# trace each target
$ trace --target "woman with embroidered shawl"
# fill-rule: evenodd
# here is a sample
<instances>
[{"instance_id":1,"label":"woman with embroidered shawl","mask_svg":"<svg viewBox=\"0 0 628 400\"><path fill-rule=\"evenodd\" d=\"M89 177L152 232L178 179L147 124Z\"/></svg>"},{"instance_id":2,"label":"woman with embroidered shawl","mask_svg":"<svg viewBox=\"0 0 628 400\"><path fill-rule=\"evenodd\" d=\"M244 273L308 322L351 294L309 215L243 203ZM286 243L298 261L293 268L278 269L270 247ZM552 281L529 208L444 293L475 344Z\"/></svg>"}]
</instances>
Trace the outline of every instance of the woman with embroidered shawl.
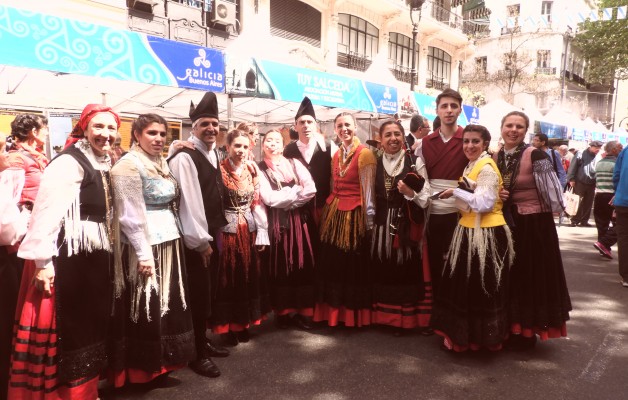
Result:
<instances>
[{"instance_id":1,"label":"woman with embroidered shawl","mask_svg":"<svg viewBox=\"0 0 628 400\"><path fill-rule=\"evenodd\" d=\"M117 228L123 235L115 250L116 281L110 369L110 381L117 388L127 383L146 383L173 370L187 366L187 362L195 359L195 345L190 311L187 305L187 285L182 240L180 235L177 205L179 194L178 183L172 175L162 154L167 134L167 123L161 116L154 114L142 114L133 122L131 148L112 168Z\"/></svg>"},{"instance_id":2,"label":"woman with embroidered shawl","mask_svg":"<svg viewBox=\"0 0 628 400\"><path fill-rule=\"evenodd\" d=\"M28 232L19 249L18 256L26 260L16 313L17 321L8 397L12 399L97 399L98 377L107 365L106 349L111 311L113 278L111 274L113 241L112 232L112 201L109 177L110 161L107 154L120 124L118 116L107 106L90 104L85 107L63 151L45 169L39 187Z\"/></svg>"},{"instance_id":3,"label":"woman with embroidered shawl","mask_svg":"<svg viewBox=\"0 0 628 400\"><path fill-rule=\"evenodd\" d=\"M395 334L400 334L407 329L428 327L432 308L432 294L428 263L422 258L422 251L425 250L423 236L425 218L423 209L428 205L430 188L425 167L421 159L409 154L404 147L405 130L398 121L391 120L385 122L380 126L379 135L383 152L377 161L375 184L376 209L373 233L371 240L371 267L373 271L373 323L387 325L397 328ZM408 176L415 176L416 184L410 183ZM423 329L422 333L431 334L431 330Z\"/></svg>"},{"instance_id":4,"label":"woman with embroidered shawl","mask_svg":"<svg viewBox=\"0 0 628 400\"><path fill-rule=\"evenodd\" d=\"M502 119L501 133L504 144L503 148L493 156L504 179L504 188L510 196L504 205L504 214L513 231L516 255L515 263L512 268L510 290L510 326L513 347L532 347L536 342L536 334L542 340L567 336L566 325L572 307L567 287L553 214L562 210L562 189L554 171L551 161L545 152L526 145L523 141L529 126L529 119L526 114L516 111L508 114Z\"/></svg>"},{"instance_id":5,"label":"woman with embroidered shawl","mask_svg":"<svg viewBox=\"0 0 628 400\"><path fill-rule=\"evenodd\" d=\"M250 149L250 138L244 131L234 129L227 134L228 157L221 163L221 170L226 191L223 198L225 214L228 224L221 228L219 268L212 307L211 326L214 333L223 334L227 344L235 346L240 342L248 342L250 338L248 328L253 325L259 325L270 309L268 290L268 268L260 262L260 252L264 251L269 242L268 233L268 224L265 210L260 198L259 170L255 164L247 162Z\"/></svg>"},{"instance_id":6,"label":"woman with embroidered shawl","mask_svg":"<svg viewBox=\"0 0 628 400\"><path fill-rule=\"evenodd\" d=\"M314 321L327 321L330 326L336 326L339 322L349 326L362 326L370 324L373 303L372 294L372 274L368 264L370 238L375 210L374 186L376 165L376 157L355 135L356 126L354 118L348 113L341 113L334 120L335 132L342 145L332 158L332 189L323 209L319 230L321 241L320 257L317 261L317 301L314 314Z\"/></svg>"},{"instance_id":7,"label":"woman with embroidered shawl","mask_svg":"<svg viewBox=\"0 0 628 400\"><path fill-rule=\"evenodd\" d=\"M460 219L453 236L444 268L440 289L436 294L432 324L436 333L443 337L443 348L458 352L487 348L492 351L500 350L508 337L508 315L507 311L509 271L515 255L511 234L502 213L502 202L498 195L502 182L500 174L494 161L487 152L491 137L487 129L480 125L468 125L463 132L463 150L469 161L460 180L458 188L445 190L439 197L446 198L454 196L460 212Z\"/></svg>"},{"instance_id":8,"label":"woman with embroidered shawl","mask_svg":"<svg viewBox=\"0 0 628 400\"><path fill-rule=\"evenodd\" d=\"M267 208L269 224L270 251L268 263L271 304L275 313L275 319L279 328L287 328L291 320L303 329L311 328L309 321L313 314L314 304L314 256L318 241L317 232L309 208L304 206L315 196L316 188L308 169L298 160L288 159L283 156L283 135L278 130L270 130L264 137L262 144L265 159L259 163L260 173L260 196Z\"/></svg>"}]
</instances>

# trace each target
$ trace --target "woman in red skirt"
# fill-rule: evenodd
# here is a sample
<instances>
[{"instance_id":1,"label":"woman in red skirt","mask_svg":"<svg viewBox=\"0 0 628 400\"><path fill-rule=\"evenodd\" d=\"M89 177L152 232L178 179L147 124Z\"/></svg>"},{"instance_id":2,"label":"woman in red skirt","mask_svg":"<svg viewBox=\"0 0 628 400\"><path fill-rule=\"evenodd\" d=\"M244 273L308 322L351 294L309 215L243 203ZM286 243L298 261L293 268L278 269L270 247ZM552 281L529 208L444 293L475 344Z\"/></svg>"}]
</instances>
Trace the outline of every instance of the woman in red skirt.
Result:
<instances>
[{"instance_id":1,"label":"woman in red skirt","mask_svg":"<svg viewBox=\"0 0 628 400\"><path fill-rule=\"evenodd\" d=\"M118 116L107 106L91 104L84 109L65 150L44 170L29 229L17 255L26 260L16 314L17 321L8 395L12 399L97 399L98 376L107 365L107 334L112 301L111 250L112 201L109 180L110 161L107 152L115 137L120 122Z\"/></svg>"}]
</instances>

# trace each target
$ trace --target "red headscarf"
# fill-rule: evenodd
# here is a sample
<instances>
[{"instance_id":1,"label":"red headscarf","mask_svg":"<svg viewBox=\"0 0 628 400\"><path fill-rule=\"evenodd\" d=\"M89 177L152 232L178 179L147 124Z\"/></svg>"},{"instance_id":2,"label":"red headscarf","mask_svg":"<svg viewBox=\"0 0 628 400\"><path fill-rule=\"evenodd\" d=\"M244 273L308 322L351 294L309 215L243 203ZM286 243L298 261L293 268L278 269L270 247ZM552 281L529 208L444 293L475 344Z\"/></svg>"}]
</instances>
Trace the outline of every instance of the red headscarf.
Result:
<instances>
[{"instance_id":1,"label":"red headscarf","mask_svg":"<svg viewBox=\"0 0 628 400\"><path fill-rule=\"evenodd\" d=\"M89 122L97 113L108 112L113 115L119 129L120 126L120 119L117 113L114 112L110 107L100 104L88 104L83 110L79 120L73 129L66 141L64 148L67 148L85 136L85 131L87 128Z\"/></svg>"}]
</instances>

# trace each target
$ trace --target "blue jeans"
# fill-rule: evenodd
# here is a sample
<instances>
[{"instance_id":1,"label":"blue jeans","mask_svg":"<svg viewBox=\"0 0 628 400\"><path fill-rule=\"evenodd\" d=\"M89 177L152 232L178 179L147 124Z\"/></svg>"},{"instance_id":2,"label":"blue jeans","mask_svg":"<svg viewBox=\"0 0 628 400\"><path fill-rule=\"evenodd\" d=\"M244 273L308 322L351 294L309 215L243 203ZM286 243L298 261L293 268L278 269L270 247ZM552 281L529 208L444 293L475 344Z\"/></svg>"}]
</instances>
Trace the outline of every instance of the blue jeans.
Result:
<instances>
[{"instance_id":1,"label":"blue jeans","mask_svg":"<svg viewBox=\"0 0 628 400\"><path fill-rule=\"evenodd\" d=\"M625 282L628 282L628 207L615 206L616 216L616 228L617 236L618 254L619 274Z\"/></svg>"}]
</instances>

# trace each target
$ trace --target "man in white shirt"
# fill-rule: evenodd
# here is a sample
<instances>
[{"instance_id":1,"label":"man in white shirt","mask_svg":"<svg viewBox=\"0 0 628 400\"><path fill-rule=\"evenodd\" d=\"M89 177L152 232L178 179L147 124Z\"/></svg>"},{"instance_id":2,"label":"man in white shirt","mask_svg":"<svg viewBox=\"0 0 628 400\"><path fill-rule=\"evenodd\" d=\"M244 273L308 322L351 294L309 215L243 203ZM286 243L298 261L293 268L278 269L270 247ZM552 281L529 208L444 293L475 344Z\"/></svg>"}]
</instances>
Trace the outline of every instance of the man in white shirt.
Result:
<instances>
[{"instance_id":1,"label":"man in white shirt","mask_svg":"<svg viewBox=\"0 0 628 400\"><path fill-rule=\"evenodd\" d=\"M218 108L216 95L208 91L196 107L192 104L189 115L192 122L192 134L188 140L194 145L194 149L184 147L178 150L168 161L172 173L179 183L181 188L180 217L184 236L186 264L189 285L190 301L198 359L190 364L190 368L200 375L211 377L220 376L220 371L210 357L227 357L230 351L212 344L206 337L206 325L211 313L211 284L217 281L215 275L218 270L218 248L216 242L221 227L227 224L223 209L224 186L221 173L220 162L225 158L224 153L216 148L216 138L219 132Z\"/></svg>"},{"instance_id":2,"label":"man in white shirt","mask_svg":"<svg viewBox=\"0 0 628 400\"><path fill-rule=\"evenodd\" d=\"M316 186L317 192L315 197L311 204L316 224L318 225L322 209L330 192L331 168L331 161L332 157L338 148L332 141L325 139L323 135L318 132L318 129L313 105L308 97L305 96L295 117L295 128L298 133L299 139L287 145L284 150L284 156L288 158L298 159L306 166L311 174Z\"/></svg>"}]
</instances>

